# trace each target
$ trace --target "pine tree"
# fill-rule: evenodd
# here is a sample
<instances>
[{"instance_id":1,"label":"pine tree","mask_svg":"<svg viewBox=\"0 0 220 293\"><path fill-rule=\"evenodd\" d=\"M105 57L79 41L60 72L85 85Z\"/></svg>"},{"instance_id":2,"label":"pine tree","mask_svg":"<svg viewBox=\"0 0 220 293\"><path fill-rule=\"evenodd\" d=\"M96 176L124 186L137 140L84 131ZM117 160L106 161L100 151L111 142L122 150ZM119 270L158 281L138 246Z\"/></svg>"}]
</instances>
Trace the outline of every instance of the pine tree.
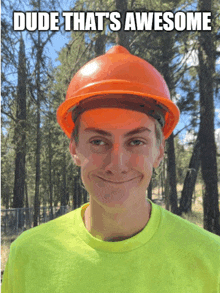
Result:
<instances>
[{"instance_id":1,"label":"pine tree","mask_svg":"<svg viewBox=\"0 0 220 293\"><path fill-rule=\"evenodd\" d=\"M201 167L204 184L203 204L204 212L204 228L213 233L220 235L220 230L218 196L218 188L216 152L216 148L214 132L214 107L213 88L215 68L215 55L214 36L213 32L207 31L201 31L199 38L199 80L200 102L200 126L201 160ZM212 6L214 1L210 0L200 0L199 5L200 11L214 11Z\"/></svg>"},{"instance_id":2,"label":"pine tree","mask_svg":"<svg viewBox=\"0 0 220 293\"><path fill-rule=\"evenodd\" d=\"M14 141L16 146L15 151L15 172L14 189L14 193L13 208L22 208L24 205L25 176L25 167L26 145L26 79L26 69L25 50L24 41L21 35L20 42L19 54L18 73L17 107L16 114L16 123L15 128Z\"/></svg>"}]
</instances>

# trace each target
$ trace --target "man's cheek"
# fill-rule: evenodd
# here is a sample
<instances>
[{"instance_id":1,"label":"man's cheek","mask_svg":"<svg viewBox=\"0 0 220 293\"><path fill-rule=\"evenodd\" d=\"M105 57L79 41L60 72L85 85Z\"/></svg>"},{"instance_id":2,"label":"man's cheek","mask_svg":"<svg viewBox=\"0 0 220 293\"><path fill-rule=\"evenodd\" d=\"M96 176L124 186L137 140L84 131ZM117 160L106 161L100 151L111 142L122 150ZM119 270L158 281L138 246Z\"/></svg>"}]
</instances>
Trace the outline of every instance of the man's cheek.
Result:
<instances>
[{"instance_id":1,"label":"man's cheek","mask_svg":"<svg viewBox=\"0 0 220 293\"><path fill-rule=\"evenodd\" d=\"M135 158L134 157L132 164L133 166L138 168L138 170L143 172L148 169L152 165L152 161L150 157L148 156L139 156Z\"/></svg>"},{"instance_id":2,"label":"man's cheek","mask_svg":"<svg viewBox=\"0 0 220 293\"><path fill-rule=\"evenodd\" d=\"M143 168L144 163L143 156L136 155L132 155L130 158L129 162L132 167L136 167Z\"/></svg>"},{"instance_id":3,"label":"man's cheek","mask_svg":"<svg viewBox=\"0 0 220 293\"><path fill-rule=\"evenodd\" d=\"M91 172L98 170L102 167L102 161L101 159L94 156L91 156L87 158L85 156L83 159L82 168L82 172L83 172L85 176Z\"/></svg>"}]
</instances>

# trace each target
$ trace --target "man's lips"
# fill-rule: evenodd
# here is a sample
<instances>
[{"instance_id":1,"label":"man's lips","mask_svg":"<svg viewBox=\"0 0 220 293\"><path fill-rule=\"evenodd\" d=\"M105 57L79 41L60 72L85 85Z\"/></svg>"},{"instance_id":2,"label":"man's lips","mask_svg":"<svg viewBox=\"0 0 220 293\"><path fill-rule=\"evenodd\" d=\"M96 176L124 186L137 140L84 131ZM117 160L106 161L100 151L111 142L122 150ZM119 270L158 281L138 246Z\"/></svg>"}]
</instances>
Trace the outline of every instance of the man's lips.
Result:
<instances>
[{"instance_id":1,"label":"man's lips","mask_svg":"<svg viewBox=\"0 0 220 293\"><path fill-rule=\"evenodd\" d=\"M97 176L98 178L102 180L110 183L119 184L126 183L135 179L139 177L135 177L131 179L124 181L113 181L105 179L101 177Z\"/></svg>"}]
</instances>

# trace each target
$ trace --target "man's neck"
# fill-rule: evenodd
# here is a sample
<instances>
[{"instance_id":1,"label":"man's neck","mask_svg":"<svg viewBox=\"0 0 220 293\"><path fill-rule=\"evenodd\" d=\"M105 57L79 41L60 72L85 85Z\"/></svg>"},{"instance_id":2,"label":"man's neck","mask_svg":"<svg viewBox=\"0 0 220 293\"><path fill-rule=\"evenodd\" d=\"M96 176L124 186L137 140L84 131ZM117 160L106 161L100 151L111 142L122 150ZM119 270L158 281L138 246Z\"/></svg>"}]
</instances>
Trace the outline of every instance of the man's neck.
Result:
<instances>
[{"instance_id":1,"label":"man's neck","mask_svg":"<svg viewBox=\"0 0 220 293\"><path fill-rule=\"evenodd\" d=\"M104 241L108 241L110 242L117 241L121 241L132 237L141 232L147 224L150 218L151 212L151 205L146 199L141 205L137 205L131 209L127 209L127 210L120 213L115 213L109 212L109 208L105 209L94 201L90 201L90 204L87 208L84 215L84 223L86 228L91 234L93 236Z\"/></svg>"}]
</instances>

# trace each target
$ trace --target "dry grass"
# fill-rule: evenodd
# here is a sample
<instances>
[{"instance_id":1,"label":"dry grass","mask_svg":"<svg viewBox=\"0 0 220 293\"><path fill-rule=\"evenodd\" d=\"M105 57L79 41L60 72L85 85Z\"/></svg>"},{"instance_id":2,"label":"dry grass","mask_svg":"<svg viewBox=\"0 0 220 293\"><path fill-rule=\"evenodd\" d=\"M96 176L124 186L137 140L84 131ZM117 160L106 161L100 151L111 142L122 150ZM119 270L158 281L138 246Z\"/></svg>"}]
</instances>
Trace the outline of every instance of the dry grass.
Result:
<instances>
[{"instance_id":1,"label":"dry grass","mask_svg":"<svg viewBox=\"0 0 220 293\"><path fill-rule=\"evenodd\" d=\"M10 242L2 242L1 245L1 270L4 271L5 269L6 264L9 254L9 252Z\"/></svg>"},{"instance_id":2,"label":"dry grass","mask_svg":"<svg viewBox=\"0 0 220 293\"><path fill-rule=\"evenodd\" d=\"M203 228L203 209L202 200L202 196L198 196L195 201L192 205L192 212L188 213L189 214L183 213L182 218L183 218Z\"/></svg>"},{"instance_id":3,"label":"dry grass","mask_svg":"<svg viewBox=\"0 0 220 293\"><path fill-rule=\"evenodd\" d=\"M192 207L192 211L189 213L183 213L181 217L203 228L203 214L202 195L202 184L197 182L193 196ZM177 187L178 198L179 196L180 198L183 186L182 184L178 184ZM157 188L154 190L153 191L153 200L154 198L157 199L158 197L156 195L158 191ZM164 209L165 208L165 204L163 201L161 205Z\"/></svg>"},{"instance_id":4,"label":"dry grass","mask_svg":"<svg viewBox=\"0 0 220 293\"><path fill-rule=\"evenodd\" d=\"M198 197L192 205L192 212L188 213L184 213L182 214L182 218L183 218L203 228L203 212L202 201L202 197ZM163 202L161 202L161 205L164 209L165 207L165 203ZM156 196L155 199L157 199ZM154 200L154 197L153 198Z\"/></svg>"},{"instance_id":5,"label":"dry grass","mask_svg":"<svg viewBox=\"0 0 220 293\"><path fill-rule=\"evenodd\" d=\"M9 255L10 247L11 243L19 236L17 235L13 235L9 236L2 236L1 243L1 271L4 271L5 269L6 263Z\"/></svg>"},{"instance_id":6,"label":"dry grass","mask_svg":"<svg viewBox=\"0 0 220 293\"><path fill-rule=\"evenodd\" d=\"M202 192L203 184L201 183L197 183L195 187L195 190L193 195L192 208L192 212L188 213L189 214L183 213L181 217L203 228L203 205ZM183 184L178 184L177 187L178 198L181 197L181 193L183 186ZM158 199L158 195L157 197L158 192L158 188L155 188L153 191L153 199ZM218 192L220 195L220 182L218 185ZM165 204L163 201L161 205L164 209L165 208ZM219 200L219 210L220 208L220 198Z\"/></svg>"}]
</instances>

